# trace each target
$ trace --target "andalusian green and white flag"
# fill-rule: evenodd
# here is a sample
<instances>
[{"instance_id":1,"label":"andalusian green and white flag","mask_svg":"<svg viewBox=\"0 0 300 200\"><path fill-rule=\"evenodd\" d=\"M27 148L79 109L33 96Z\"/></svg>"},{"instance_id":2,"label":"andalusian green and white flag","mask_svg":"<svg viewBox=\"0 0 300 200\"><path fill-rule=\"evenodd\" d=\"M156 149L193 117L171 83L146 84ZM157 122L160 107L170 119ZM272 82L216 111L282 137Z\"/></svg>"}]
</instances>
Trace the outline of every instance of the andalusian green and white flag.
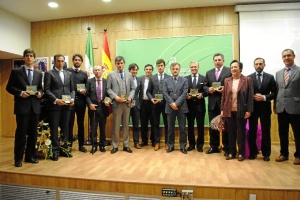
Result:
<instances>
[{"instance_id":1,"label":"andalusian green and white flag","mask_svg":"<svg viewBox=\"0 0 300 200\"><path fill-rule=\"evenodd\" d=\"M93 76L94 57L93 50L92 42L91 31L90 33L91 28L89 26L88 28L88 36L86 45L85 58L85 69L88 73L89 74L92 76Z\"/></svg>"}]
</instances>

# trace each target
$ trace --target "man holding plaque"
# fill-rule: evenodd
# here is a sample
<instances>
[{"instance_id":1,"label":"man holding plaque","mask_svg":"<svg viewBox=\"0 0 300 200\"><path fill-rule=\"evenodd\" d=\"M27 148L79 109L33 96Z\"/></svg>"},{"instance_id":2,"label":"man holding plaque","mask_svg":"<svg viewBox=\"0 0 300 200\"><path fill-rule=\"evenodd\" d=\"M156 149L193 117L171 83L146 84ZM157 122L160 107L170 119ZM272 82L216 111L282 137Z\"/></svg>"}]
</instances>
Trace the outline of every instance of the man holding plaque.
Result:
<instances>
[{"instance_id":1,"label":"man holding plaque","mask_svg":"<svg viewBox=\"0 0 300 200\"><path fill-rule=\"evenodd\" d=\"M65 57L61 54L56 54L54 57L54 63L55 67L52 70L45 72L44 85L45 94L49 101L48 109L49 123L51 134L52 148L53 154L51 159L54 161L57 161L60 150L60 144L58 138L58 127L60 127L62 133L61 138L70 141L69 134L69 124L71 111L70 107L74 106L75 91L74 86L73 80L72 73L68 71L63 69L65 61Z\"/></svg>"},{"instance_id":2,"label":"man holding plaque","mask_svg":"<svg viewBox=\"0 0 300 200\"><path fill-rule=\"evenodd\" d=\"M121 56L117 56L115 59L116 70L108 74L107 83L107 92L112 100L113 118L113 128L112 139L113 149L111 150L111 154L118 152L120 129L121 122L122 122L123 144L123 150L129 153L133 153L129 146L129 119L131 104L135 94L134 86L134 82L132 76L129 72L124 71L125 59Z\"/></svg>"},{"instance_id":3,"label":"man holding plaque","mask_svg":"<svg viewBox=\"0 0 300 200\"><path fill-rule=\"evenodd\" d=\"M204 88L206 85L206 78L198 73L199 67L199 65L197 61L193 61L191 62L190 63L190 67L191 75L190 75L186 77L188 81L189 89L187 96L187 103L189 110L187 114L188 128L188 134L189 146L186 151L190 151L196 148L195 147L196 145L198 152L203 152L204 138L204 122L206 110L205 101L204 97L208 96L207 95L204 90ZM194 131L194 122L196 118L198 132L197 143L196 143Z\"/></svg>"},{"instance_id":4,"label":"man holding plaque","mask_svg":"<svg viewBox=\"0 0 300 200\"><path fill-rule=\"evenodd\" d=\"M97 151L97 130L99 125L100 130L100 134L99 147L100 152L106 152L105 145L106 147L106 130L105 128L106 124L106 120L109 115L108 106L111 106L109 101L106 102L107 96L107 81L102 78L103 72L102 67L98 66L94 66L93 71L95 77L88 79L86 86L86 101L89 109L88 112L90 121L91 129L91 136L92 148L90 152L93 154Z\"/></svg>"},{"instance_id":5,"label":"man holding plaque","mask_svg":"<svg viewBox=\"0 0 300 200\"><path fill-rule=\"evenodd\" d=\"M207 71L206 76L207 84L205 90L208 96L208 109L209 121L210 121L217 116L220 115L221 109L220 111L221 98L224 86L224 81L226 77L231 77L231 73L229 68L224 66L224 55L220 53L216 53L213 57L215 68ZM206 152L206 154L218 153L220 145L220 135L219 131L209 128L210 142L210 148ZM222 139L223 149L225 153L226 157L228 153L228 132L223 130L222 135Z\"/></svg>"},{"instance_id":6,"label":"man holding plaque","mask_svg":"<svg viewBox=\"0 0 300 200\"><path fill-rule=\"evenodd\" d=\"M23 58L26 64L19 68L16 68L12 70L7 84L6 89L10 94L14 95L14 113L16 116L16 121L17 127L15 133L14 156L15 163L15 167L22 167L23 155L25 151L25 162L36 164L38 161L35 154L35 146L37 138L37 127L40 113L41 113L40 99L43 93L42 86L42 74L39 70L34 70L34 64L36 56L34 50L30 49L25 49L23 53ZM28 88L31 88L31 93L27 92Z\"/></svg>"},{"instance_id":7,"label":"man holding plaque","mask_svg":"<svg viewBox=\"0 0 300 200\"><path fill-rule=\"evenodd\" d=\"M159 59L156 61L156 65L158 72L158 73L152 76L150 79L147 91L147 95L150 100L151 100L152 104L153 127L153 136L152 145L154 146L154 150L156 151L161 148L160 147L160 115L162 114L164 124L165 138L165 150L169 149L168 144L167 138L168 127L167 116L165 112L165 108L166 104L165 100L163 96L163 83L165 79L170 77L172 76L168 75L164 72L165 68L165 62L163 59ZM145 146L149 144L142 141L141 146Z\"/></svg>"},{"instance_id":8,"label":"man holding plaque","mask_svg":"<svg viewBox=\"0 0 300 200\"><path fill-rule=\"evenodd\" d=\"M174 149L175 136L174 132L176 116L178 121L180 133L179 144L180 142L180 150L183 154L187 154L186 146L187 140L186 129L185 131L186 125L186 115L189 111L186 101L186 97L188 92L188 82L186 78L179 76L180 68L180 64L175 62L171 64L170 69L173 76L165 80L163 84L163 93L166 100L166 104L165 111L167 115L168 125L168 145L169 149L165 151L168 153L172 152Z\"/></svg>"},{"instance_id":9,"label":"man holding plaque","mask_svg":"<svg viewBox=\"0 0 300 200\"><path fill-rule=\"evenodd\" d=\"M72 58L73 63L73 67L71 68L67 68L66 70L71 72L73 77L73 81L75 90L75 94L74 107L71 107L71 111L69 129L69 138L72 145L73 139L73 128L74 126L75 112L76 114L78 130L78 150L81 152L86 153L87 151L85 147L83 146L84 144L84 121L86 109L86 100L85 93L86 95L86 90L85 86L88 80L87 73L81 70L80 68L82 64L83 60L83 59L82 55L78 54L74 54Z\"/></svg>"}]
</instances>

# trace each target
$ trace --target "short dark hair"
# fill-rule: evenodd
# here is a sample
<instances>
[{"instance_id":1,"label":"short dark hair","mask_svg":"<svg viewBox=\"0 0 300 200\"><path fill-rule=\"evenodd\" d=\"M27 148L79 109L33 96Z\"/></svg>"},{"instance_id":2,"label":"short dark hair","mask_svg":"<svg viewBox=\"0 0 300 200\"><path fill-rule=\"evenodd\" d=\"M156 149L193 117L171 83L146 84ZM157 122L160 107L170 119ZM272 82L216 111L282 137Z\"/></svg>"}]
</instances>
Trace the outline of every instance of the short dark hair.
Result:
<instances>
[{"instance_id":1,"label":"short dark hair","mask_svg":"<svg viewBox=\"0 0 300 200\"><path fill-rule=\"evenodd\" d=\"M64 59L65 61L65 59L64 55L60 54L56 54L55 56L54 54L54 61L56 61L56 58L59 57L63 57Z\"/></svg>"},{"instance_id":2,"label":"short dark hair","mask_svg":"<svg viewBox=\"0 0 300 200\"><path fill-rule=\"evenodd\" d=\"M25 58L26 54L31 53L33 54L34 58L36 58L36 55L34 50L29 48L27 49L25 49L23 53L23 58Z\"/></svg>"},{"instance_id":3,"label":"short dark hair","mask_svg":"<svg viewBox=\"0 0 300 200\"><path fill-rule=\"evenodd\" d=\"M139 68L137 64L135 63L131 63L128 68L129 72L132 68L133 70L136 66L139 71Z\"/></svg>"},{"instance_id":4,"label":"short dark hair","mask_svg":"<svg viewBox=\"0 0 300 200\"><path fill-rule=\"evenodd\" d=\"M243 63L238 61L239 60L232 60L230 64L230 66L234 63L238 63L240 71L241 70L243 69Z\"/></svg>"},{"instance_id":5,"label":"short dark hair","mask_svg":"<svg viewBox=\"0 0 300 200\"><path fill-rule=\"evenodd\" d=\"M125 64L125 58L122 56L117 56L115 59L115 63L119 62L117 61L122 61L122 59Z\"/></svg>"},{"instance_id":6,"label":"short dark hair","mask_svg":"<svg viewBox=\"0 0 300 200\"><path fill-rule=\"evenodd\" d=\"M213 57L213 61L216 56L221 56L223 61L224 59L224 55L221 53L215 53Z\"/></svg>"},{"instance_id":7,"label":"short dark hair","mask_svg":"<svg viewBox=\"0 0 300 200\"><path fill-rule=\"evenodd\" d=\"M146 64L144 68L145 71L145 68L150 66L152 68L152 72L154 70L153 65L149 64Z\"/></svg>"},{"instance_id":8,"label":"short dark hair","mask_svg":"<svg viewBox=\"0 0 300 200\"><path fill-rule=\"evenodd\" d=\"M72 60L73 62L75 58L78 57L82 60L80 61L83 61L83 58L81 54L74 54L72 58Z\"/></svg>"},{"instance_id":9,"label":"short dark hair","mask_svg":"<svg viewBox=\"0 0 300 200\"><path fill-rule=\"evenodd\" d=\"M159 59L156 61L156 65L162 63L163 63L165 67L165 61L163 59Z\"/></svg>"},{"instance_id":10,"label":"short dark hair","mask_svg":"<svg viewBox=\"0 0 300 200\"><path fill-rule=\"evenodd\" d=\"M263 60L263 63L265 63L265 59L260 57L258 57L254 59L254 64L256 60Z\"/></svg>"},{"instance_id":11,"label":"short dark hair","mask_svg":"<svg viewBox=\"0 0 300 200\"><path fill-rule=\"evenodd\" d=\"M179 63L175 62L170 64L170 68L171 68L177 65L181 68L181 65Z\"/></svg>"},{"instance_id":12,"label":"short dark hair","mask_svg":"<svg viewBox=\"0 0 300 200\"><path fill-rule=\"evenodd\" d=\"M289 51L294 55L295 55L294 50L287 48L289 49L284 49L282 52L282 53L288 51Z\"/></svg>"}]
</instances>

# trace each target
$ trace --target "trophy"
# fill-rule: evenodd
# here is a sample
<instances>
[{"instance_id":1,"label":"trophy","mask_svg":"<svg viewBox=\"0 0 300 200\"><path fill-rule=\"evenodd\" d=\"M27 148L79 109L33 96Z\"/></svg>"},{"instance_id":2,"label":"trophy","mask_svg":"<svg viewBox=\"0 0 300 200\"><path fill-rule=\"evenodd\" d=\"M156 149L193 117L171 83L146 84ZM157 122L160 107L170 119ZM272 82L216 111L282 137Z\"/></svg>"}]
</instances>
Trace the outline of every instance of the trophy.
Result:
<instances>
[{"instance_id":1,"label":"trophy","mask_svg":"<svg viewBox=\"0 0 300 200\"><path fill-rule=\"evenodd\" d=\"M221 82L214 82L213 81L212 86L214 89L215 90L219 90L221 86Z\"/></svg>"},{"instance_id":2,"label":"trophy","mask_svg":"<svg viewBox=\"0 0 300 200\"><path fill-rule=\"evenodd\" d=\"M62 95L62 102L63 100L66 104L70 104L71 102L71 96L69 95Z\"/></svg>"},{"instance_id":3,"label":"trophy","mask_svg":"<svg viewBox=\"0 0 300 200\"><path fill-rule=\"evenodd\" d=\"M107 97L104 98L104 103L106 103L111 104L112 102L111 98Z\"/></svg>"},{"instance_id":4,"label":"trophy","mask_svg":"<svg viewBox=\"0 0 300 200\"><path fill-rule=\"evenodd\" d=\"M196 97L198 94L198 89L190 89L190 91L189 95L193 97Z\"/></svg>"},{"instance_id":5,"label":"trophy","mask_svg":"<svg viewBox=\"0 0 300 200\"><path fill-rule=\"evenodd\" d=\"M84 90L86 90L85 84L77 84L77 91L80 92Z\"/></svg>"},{"instance_id":6,"label":"trophy","mask_svg":"<svg viewBox=\"0 0 300 200\"><path fill-rule=\"evenodd\" d=\"M27 85L26 88L26 93L28 93L30 95L36 95L37 93L37 86L35 85Z\"/></svg>"},{"instance_id":7,"label":"trophy","mask_svg":"<svg viewBox=\"0 0 300 200\"><path fill-rule=\"evenodd\" d=\"M154 100L155 99L156 101L160 101L159 102L163 100L163 95L161 94L155 94Z\"/></svg>"},{"instance_id":8,"label":"trophy","mask_svg":"<svg viewBox=\"0 0 300 200\"><path fill-rule=\"evenodd\" d=\"M127 100L126 94L121 94L120 97L122 100L122 102L126 102Z\"/></svg>"}]
</instances>

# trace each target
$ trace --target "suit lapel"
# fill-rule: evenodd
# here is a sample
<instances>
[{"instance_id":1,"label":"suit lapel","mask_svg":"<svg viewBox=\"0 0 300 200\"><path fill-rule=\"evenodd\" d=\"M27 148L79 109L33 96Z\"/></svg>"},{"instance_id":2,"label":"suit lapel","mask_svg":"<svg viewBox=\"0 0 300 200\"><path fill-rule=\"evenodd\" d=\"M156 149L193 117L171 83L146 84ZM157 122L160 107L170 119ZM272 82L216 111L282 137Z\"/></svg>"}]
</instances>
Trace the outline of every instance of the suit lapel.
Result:
<instances>
[{"instance_id":1,"label":"suit lapel","mask_svg":"<svg viewBox=\"0 0 300 200\"><path fill-rule=\"evenodd\" d=\"M246 76L245 78L244 76L240 78L240 81L238 86L237 93L239 92L245 82Z\"/></svg>"},{"instance_id":2,"label":"suit lapel","mask_svg":"<svg viewBox=\"0 0 300 200\"><path fill-rule=\"evenodd\" d=\"M26 69L24 65L23 68L21 70L21 74L24 79L29 86L30 84L26 73Z\"/></svg>"},{"instance_id":3,"label":"suit lapel","mask_svg":"<svg viewBox=\"0 0 300 200\"><path fill-rule=\"evenodd\" d=\"M296 75L297 75L299 71L298 72L298 68L295 67L291 70L293 70L293 72L289 79L287 84L285 85L288 86L292 79L294 79Z\"/></svg>"}]
</instances>

